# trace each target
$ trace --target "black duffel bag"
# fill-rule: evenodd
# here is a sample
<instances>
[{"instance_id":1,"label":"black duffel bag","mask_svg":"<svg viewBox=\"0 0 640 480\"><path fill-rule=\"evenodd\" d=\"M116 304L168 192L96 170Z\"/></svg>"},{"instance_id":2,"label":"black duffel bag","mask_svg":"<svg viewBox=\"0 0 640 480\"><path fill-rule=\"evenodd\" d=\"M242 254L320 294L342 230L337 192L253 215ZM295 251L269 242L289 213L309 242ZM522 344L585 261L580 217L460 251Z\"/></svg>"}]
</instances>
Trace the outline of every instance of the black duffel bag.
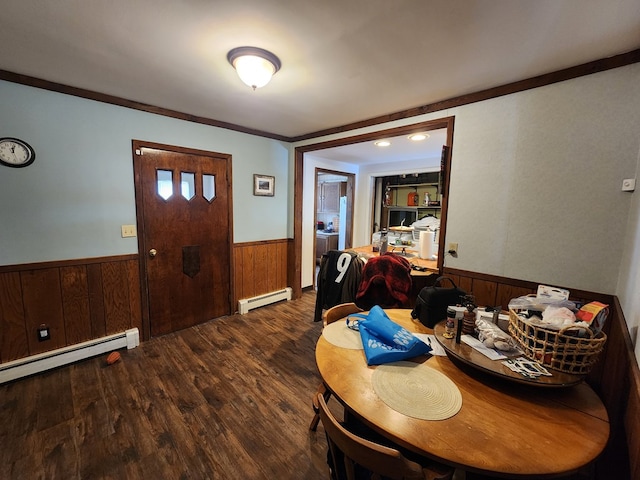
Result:
<instances>
[{"instance_id":1,"label":"black duffel bag","mask_svg":"<svg viewBox=\"0 0 640 480\"><path fill-rule=\"evenodd\" d=\"M451 278L442 276L437 279L433 285L422 288L417 297L415 306L411 313L412 319L419 319L420 322L427 327L432 328L439 322L446 318L446 311L448 306L461 303L462 297L466 295L465 291L457 287ZM447 288L440 286L442 280L448 280L452 286Z\"/></svg>"}]
</instances>

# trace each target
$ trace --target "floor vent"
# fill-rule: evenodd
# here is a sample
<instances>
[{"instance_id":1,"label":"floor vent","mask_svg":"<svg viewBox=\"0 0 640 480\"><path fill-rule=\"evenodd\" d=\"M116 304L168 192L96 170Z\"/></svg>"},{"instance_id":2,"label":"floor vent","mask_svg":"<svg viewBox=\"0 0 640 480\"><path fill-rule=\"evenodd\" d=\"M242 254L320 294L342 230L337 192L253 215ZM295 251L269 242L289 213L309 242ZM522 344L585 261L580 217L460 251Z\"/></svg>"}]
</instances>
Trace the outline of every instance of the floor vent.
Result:
<instances>
[{"instance_id":1,"label":"floor vent","mask_svg":"<svg viewBox=\"0 0 640 480\"><path fill-rule=\"evenodd\" d=\"M271 304L283 300L291 300L292 294L292 290L289 286L284 289L247 299L239 300L238 305L239 314L246 314L249 310Z\"/></svg>"},{"instance_id":2,"label":"floor vent","mask_svg":"<svg viewBox=\"0 0 640 480\"><path fill-rule=\"evenodd\" d=\"M0 364L0 384L44 371L125 347L131 349L139 346L139 335L138 328L133 328L120 333L112 335L39 354Z\"/></svg>"}]
</instances>

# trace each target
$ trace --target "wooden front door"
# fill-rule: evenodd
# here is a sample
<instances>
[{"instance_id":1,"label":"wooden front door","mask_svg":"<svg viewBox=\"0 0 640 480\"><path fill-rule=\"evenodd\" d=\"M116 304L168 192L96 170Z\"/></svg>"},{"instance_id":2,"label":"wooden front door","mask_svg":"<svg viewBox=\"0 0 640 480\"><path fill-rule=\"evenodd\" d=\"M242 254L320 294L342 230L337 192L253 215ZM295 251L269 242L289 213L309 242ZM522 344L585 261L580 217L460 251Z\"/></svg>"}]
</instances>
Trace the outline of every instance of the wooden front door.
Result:
<instances>
[{"instance_id":1,"label":"wooden front door","mask_svg":"<svg viewBox=\"0 0 640 480\"><path fill-rule=\"evenodd\" d=\"M231 313L231 247L232 243L231 184L231 157L227 155L134 141L134 164L139 245L143 288L145 292L143 315L147 314L145 330L151 336L157 336L198 324Z\"/></svg>"}]
</instances>

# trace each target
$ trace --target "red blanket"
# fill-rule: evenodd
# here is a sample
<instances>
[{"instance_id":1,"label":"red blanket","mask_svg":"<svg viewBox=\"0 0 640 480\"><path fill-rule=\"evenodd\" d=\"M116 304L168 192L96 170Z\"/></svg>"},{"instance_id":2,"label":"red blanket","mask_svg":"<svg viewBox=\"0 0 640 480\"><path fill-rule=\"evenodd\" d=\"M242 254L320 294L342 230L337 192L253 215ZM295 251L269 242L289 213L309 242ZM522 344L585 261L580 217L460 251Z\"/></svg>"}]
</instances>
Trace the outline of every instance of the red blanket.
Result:
<instances>
[{"instance_id":1,"label":"red blanket","mask_svg":"<svg viewBox=\"0 0 640 480\"><path fill-rule=\"evenodd\" d=\"M356 297L356 305L365 310L369 310L375 305L379 305L383 308L409 308L409 295L412 284L410 263L403 257L394 253L388 252L379 256L369 259L363 268L361 280Z\"/></svg>"}]
</instances>

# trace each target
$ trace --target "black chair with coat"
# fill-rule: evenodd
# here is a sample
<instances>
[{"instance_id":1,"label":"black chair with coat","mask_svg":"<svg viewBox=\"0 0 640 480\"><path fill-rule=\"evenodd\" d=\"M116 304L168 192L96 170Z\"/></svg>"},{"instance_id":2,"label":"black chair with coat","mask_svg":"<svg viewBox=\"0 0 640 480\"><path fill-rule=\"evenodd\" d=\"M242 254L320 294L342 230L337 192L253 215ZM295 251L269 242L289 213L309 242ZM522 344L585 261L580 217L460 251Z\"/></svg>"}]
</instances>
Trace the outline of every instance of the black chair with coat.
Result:
<instances>
[{"instance_id":1,"label":"black chair with coat","mask_svg":"<svg viewBox=\"0 0 640 480\"><path fill-rule=\"evenodd\" d=\"M315 308L314 321L318 322L322 320L322 310L341 304L354 302L360 285L364 261L354 252L335 250L331 250L322 255L317 281L317 292Z\"/></svg>"}]
</instances>

